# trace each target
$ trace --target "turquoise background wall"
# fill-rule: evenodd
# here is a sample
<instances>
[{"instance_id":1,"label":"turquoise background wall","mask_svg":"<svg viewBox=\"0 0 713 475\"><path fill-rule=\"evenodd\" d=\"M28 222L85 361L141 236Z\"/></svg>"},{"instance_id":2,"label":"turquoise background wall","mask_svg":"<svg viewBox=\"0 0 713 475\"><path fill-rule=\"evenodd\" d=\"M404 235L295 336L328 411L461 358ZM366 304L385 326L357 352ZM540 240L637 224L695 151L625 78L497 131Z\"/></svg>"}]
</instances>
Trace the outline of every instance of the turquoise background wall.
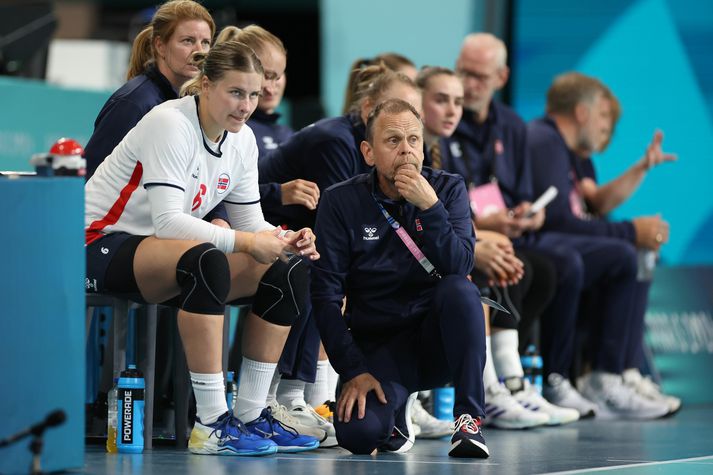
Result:
<instances>
[{"instance_id":1,"label":"turquoise background wall","mask_svg":"<svg viewBox=\"0 0 713 475\"><path fill-rule=\"evenodd\" d=\"M0 77L0 102L2 109L0 116L0 170L9 170L28 171L32 169L28 161L33 153L46 152L59 137L72 137L85 146L92 132L94 121L99 111L112 91L96 92L50 86L41 81L34 81Z\"/></svg>"},{"instance_id":2,"label":"turquoise background wall","mask_svg":"<svg viewBox=\"0 0 713 475\"><path fill-rule=\"evenodd\" d=\"M436 2L415 2L411 0L364 0L356 3L340 0L321 0L320 5L322 44L322 98L328 115L339 115L341 111L350 65L358 58L374 56L382 52L393 51L407 56L419 66L428 65L454 66L463 37L468 33L484 27L484 0L444 0Z\"/></svg>"}]
</instances>

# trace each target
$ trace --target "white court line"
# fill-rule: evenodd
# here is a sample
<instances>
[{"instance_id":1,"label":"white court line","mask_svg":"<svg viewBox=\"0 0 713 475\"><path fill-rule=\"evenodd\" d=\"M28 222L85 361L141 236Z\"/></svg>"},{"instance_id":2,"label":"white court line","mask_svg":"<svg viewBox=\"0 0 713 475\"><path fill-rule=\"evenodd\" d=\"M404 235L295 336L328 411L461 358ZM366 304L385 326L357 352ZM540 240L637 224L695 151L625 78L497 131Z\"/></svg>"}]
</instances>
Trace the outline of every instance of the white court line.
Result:
<instances>
[{"instance_id":1,"label":"white court line","mask_svg":"<svg viewBox=\"0 0 713 475\"><path fill-rule=\"evenodd\" d=\"M617 470L628 468L636 468L650 466L670 464L691 462L709 459L713 459L713 455L706 456L671 460L646 462L640 463L633 461L635 463L621 465L602 467L597 467L565 471L543 473L539 475L565 475L586 473L606 471ZM611 460L615 462L619 460Z\"/></svg>"},{"instance_id":2,"label":"white court line","mask_svg":"<svg viewBox=\"0 0 713 475\"><path fill-rule=\"evenodd\" d=\"M431 461L414 460L402 459L404 460L388 459L354 459L345 457L343 458L307 457L289 456L277 456L273 459L283 460L320 461L328 461L347 462L351 463L356 462L381 463L417 464L455 465L482 465L497 466L501 464L497 463L489 462L484 462L479 459L474 458L472 462Z\"/></svg>"}]
</instances>

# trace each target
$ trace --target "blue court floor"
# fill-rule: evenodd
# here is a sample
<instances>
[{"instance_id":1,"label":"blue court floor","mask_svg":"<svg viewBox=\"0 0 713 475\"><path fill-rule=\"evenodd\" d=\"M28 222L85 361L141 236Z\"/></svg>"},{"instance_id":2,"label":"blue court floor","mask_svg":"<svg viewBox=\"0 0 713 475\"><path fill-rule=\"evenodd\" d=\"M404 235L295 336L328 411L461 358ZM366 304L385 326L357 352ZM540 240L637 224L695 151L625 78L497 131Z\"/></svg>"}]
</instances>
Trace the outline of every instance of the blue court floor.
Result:
<instances>
[{"instance_id":1,"label":"blue court floor","mask_svg":"<svg viewBox=\"0 0 713 475\"><path fill-rule=\"evenodd\" d=\"M87 446L85 470L71 473L101 474L226 474L265 475L380 474L437 475L464 474L513 474L588 473L609 472L635 475L646 474L713 474L713 405L686 406L675 416L661 420L645 422L587 420L561 427L519 431L486 429L485 434L491 454L490 459L473 461L448 458L448 440L427 441L419 439L409 453L401 455L354 456L342 449L321 449L301 454L278 455L260 458L197 456L168 447L159 447L140 455L106 454L102 446Z\"/></svg>"}]
</instances>

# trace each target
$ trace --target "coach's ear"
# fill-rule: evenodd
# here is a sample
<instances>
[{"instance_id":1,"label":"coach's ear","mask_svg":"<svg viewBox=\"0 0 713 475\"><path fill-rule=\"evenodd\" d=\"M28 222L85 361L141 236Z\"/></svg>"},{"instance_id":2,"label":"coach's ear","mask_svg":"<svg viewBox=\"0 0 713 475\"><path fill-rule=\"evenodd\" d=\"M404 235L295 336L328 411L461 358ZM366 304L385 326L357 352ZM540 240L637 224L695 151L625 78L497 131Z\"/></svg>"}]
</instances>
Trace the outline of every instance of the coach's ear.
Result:
<instances>
[{"instance_id":1,"label":"coach's ear","mask_svg":"<svg viewBox=\"0 0 713 475\"><path fill-rule=\"evenodd\" d=\"M373 149L371 145L368 141L365 140L360 143L360 149L364 158L366 163L370 166L374 166L375 162L373 156Z\"/></svg>"}]
</instances>

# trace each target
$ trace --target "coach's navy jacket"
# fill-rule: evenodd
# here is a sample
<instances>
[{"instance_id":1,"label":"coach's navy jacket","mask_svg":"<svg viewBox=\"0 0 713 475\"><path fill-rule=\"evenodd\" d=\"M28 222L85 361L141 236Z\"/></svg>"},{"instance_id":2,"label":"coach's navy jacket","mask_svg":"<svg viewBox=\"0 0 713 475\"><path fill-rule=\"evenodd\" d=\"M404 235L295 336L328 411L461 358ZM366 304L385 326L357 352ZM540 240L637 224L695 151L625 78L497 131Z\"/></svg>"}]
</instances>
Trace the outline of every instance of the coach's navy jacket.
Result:
<instances>
[{"instance_id":1,"label":"coach's navy jacket","mask_svg":"<svg viewBox=\"0 0 713 475\"><path fill-rule=\"evenodd\" d=\"M437 278L428 275L385 219L375 200L379 200L390 214L402 225L441 275L468 275L474 264L474 235L465 185L460 176L424 167L422 173L436 191L439 201L428 210L422 211L406 201L394 201L387 198L376 184L376 171L354 177L331 187L323 193L316 220L317 248L322 258L315 262L312 271L312 296L314 316L331 362L344 381L367 371L363 355L355 341L380 339L408 327L422 318L429 307ZM342 298L347 295L346 319L341 314Z\"/></svg>"},{"instance_id":2,"label":"coach's navy jacket","mask_svg":"<svg viewBox=\"0 0 713 475\"><path fill-rule=\"evenodd\" d=\"M528 142L532 162L534 191L537 196L552 185L558 189L558 194L554 201L548 205L545 223L542 229L568 233L616 237L635 242L635 230L631 222L610 222L600 218L582 219L572 212L570 204L570 195L579 180L593 171L588 171L582 168L582 160L569 150L554 121L548 117L531 121L527 126Z\"/></svg>"},{"instance_id":3,"label":"coach's navy jacket","mask_svg":"<svg viewBox=\"0 0 713 475\"><path fill-rule=\"evenodd\" d=\"M446 147L442 146L443 168L449 172L461 175L469 185L479 186L488 183L493 176L497 178L506 205L512 209L523 201L533 201L533 196L530 163L528 156L526 126L522 119L510 108L498 102L491 101L487 120L482 124L475 123L475 113L466 109L452 137L446 141Z\"/></svg>"},{"instance_id":4,"label":"coach's navy jacket","mask_svg":"<svg viewBox=\"0 0 713 475\"><path fill-rule=\"evenodd\" d=\"M259 153L259 160L264 159L268 154L277 149L280 145L288 140L295 133L291 127L277 123L280 117L280 113L266 113L256 108L247 123L254 133ZM265 209L273 209L281 206L282 199L280 183L260 183L260 188L261 206ZM267 214L266 215L267 221L272 222Z\"/></svg>"},{"instance_id":5,"label":"coach's navy jacket","mask_svg":"<svg viewBox=\"0 0 713 475\"><path fill-rule=\"evenodd\" d=\"M330 186L370 170L360 151L360 143L365 139L365 127L358 115L351 114L338 117L323 119L299 131L275 150L259 161L259 183L283 183L300 178L316 183L322 193ZM263 208L267 216L276 216L282 220L272 224L286 224L292 229L299 229L306 226L314 226L315 212L298 205Z\"/></svg>"}]
</instances>

